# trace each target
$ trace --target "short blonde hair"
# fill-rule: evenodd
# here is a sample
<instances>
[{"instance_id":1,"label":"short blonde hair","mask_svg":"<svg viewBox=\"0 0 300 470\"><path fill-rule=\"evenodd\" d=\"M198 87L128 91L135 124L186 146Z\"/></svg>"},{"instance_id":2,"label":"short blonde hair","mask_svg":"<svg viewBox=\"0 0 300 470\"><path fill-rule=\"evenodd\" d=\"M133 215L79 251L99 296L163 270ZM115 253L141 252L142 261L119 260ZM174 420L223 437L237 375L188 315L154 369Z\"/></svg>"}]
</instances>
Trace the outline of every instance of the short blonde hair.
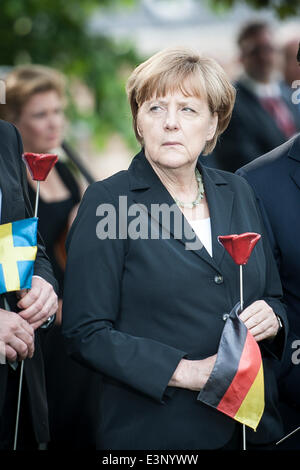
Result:
<instances>
[{"instance_id":1,"label":"short blonde hair","mask_svg":"<svg viewBox=\"0 0 300 470\"><path fill-rule=\"evenodd\" d=\"M51 91L55 91L63 101L65 97L65 78L61 73L54 69L40 65L23 65L15 68L5 77L6 91L6 104L0 104L0 118L14 123L20 115L24 106L31 97L37 93Z\"/></svg>"},{"instance_id":2,"label":"short blonde hair","mask_svg":"<svg viewBox=\"0 0 300 470\"><path fill-rule=\"evenodd\" d=\"M204 156L212 152L219 136L228 126L235 100L235 89L231 84L222 67L213 59L201 56L196 52L186 49L166 49L157 53L141 64L133 71L128 80L126 89L132 112L134 130L138 141L143 143L137 129L137 119L138 111L142 104L153 97L162 97L169 93L180 90L185 96L196 96L200 98L206 98L211 114L218 113L218 123L216 132L212 140L206 142L203 152Z\"/></svg>"}]
</instances>

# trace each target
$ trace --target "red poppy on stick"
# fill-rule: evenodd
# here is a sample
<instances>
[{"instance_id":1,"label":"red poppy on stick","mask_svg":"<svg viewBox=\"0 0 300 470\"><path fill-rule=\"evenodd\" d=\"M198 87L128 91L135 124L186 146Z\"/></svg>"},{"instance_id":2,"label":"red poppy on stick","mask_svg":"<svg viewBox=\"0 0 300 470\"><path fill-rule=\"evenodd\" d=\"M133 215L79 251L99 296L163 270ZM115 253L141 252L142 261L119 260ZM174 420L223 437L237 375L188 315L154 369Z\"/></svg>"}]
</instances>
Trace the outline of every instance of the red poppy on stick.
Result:
<instances>
[{"instance_id":1,"label":"red poppy on stick","mask_svg":"<svg viewBox=\"0 0 300 470\"><path fill-rule=\"evenodd\" d=\"M258 241L261 237L260 234L249 232L247 232L239 235L235 234L224 236L219 236L218 241L223 245L226 250L234 260L236 264L241 265L245 265L248 261L253 249Z\"/></svg>"},{"instance_id":2,"label":"red poppy on stick","mask_svg":"<svg viewBox=\"0 0 300 470\"><path fill-rule=\"evenodd\" d=\"M23 154L23 158L26 163L31 175L33 180L40 181L44 181L47 177L50 171L56 163L58 159L57 155L53 154L45 154L29 153L27 152Z\"/></svg>"}]
</instances>

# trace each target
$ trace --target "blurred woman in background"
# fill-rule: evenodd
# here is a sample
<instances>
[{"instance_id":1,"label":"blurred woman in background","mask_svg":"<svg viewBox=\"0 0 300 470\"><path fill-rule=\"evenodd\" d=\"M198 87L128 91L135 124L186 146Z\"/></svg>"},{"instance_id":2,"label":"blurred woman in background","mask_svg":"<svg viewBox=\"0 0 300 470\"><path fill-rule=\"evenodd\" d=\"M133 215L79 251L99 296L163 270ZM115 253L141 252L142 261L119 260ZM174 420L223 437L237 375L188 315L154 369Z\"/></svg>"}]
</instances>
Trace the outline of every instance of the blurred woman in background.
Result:
<instances>
[{"instance_id":1,"label":"blurred woman in background","mask_svg":"<svg viewBox=\"0 0 300 470\"><path fill-rule=\"evenodd\" d=\"M52 264L55 276L59 283L59 308L55 326L45 338L44 347L51 439L50 448L69 447L84 448L93 446L94 436L94 411L89 403L93 403L93 394L98 395L100 384L98 376L76 364L66 356L62 342L60 330L65 260L64 242L68 228L76 214L82 191L76 179L64 161L59 160L40 187L39 214L39 230L45 242L46 250ZM59 156L66 152L62 149L65 123L64 111L65 103L65 77L54 69L38 65L27 65L15 68L6 78L6 104L0 107L0 117L15 124L22 135L25 152L44 153L57 153ZM36 184L28 172L29 194L34 207ZM82 395L90 397L83 404L81 400Z\"/></svg>"}]
</instances>

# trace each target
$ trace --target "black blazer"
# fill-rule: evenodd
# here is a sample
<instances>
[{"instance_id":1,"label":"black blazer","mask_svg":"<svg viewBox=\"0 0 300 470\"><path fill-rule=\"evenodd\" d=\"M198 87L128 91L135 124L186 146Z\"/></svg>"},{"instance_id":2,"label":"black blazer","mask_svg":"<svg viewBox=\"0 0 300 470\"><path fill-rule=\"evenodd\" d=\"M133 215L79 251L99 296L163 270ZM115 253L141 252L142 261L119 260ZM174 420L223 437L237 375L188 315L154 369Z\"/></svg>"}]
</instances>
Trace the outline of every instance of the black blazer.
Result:
<instances>
[{"instance_id":1,"label":"black blazer","mask_svg":"<svg viewBox=\"0 0 300 470\"><path fill-rule=\"evenodd\" d=\"M282 388L286 397L300 409L300 365L292 367L292 355L296 352L292 345L294 340L300 340L300 249L299 241L300 225L299 209L300 205L300 133L298 135L269 153L257 159L253 162L238 170L238 174L242 176L250 183L253 188L262 212L274 255L277 262L283 288L284 298L286 305L291 334L282 372L287 375L282 381Z\"/></svg>"},{"instance_id":2,"label":"black blazer","mask_svg":"<svg viewBox=\"0 0 300 470\"><path fill-rule=\"evenodd\" d=\"M98 223L106 218L95 215L99 204L114 204L117 214L117 233L120 225L127 227L135 218L126 220L126 210L118 211L118 195L128 196L127 204L140 212L140 217L148 219L147 213L155 203L173 205L174 201L157 176L141 151L133 160L128 171L122 171L107 179L90 186L84 196L67 241L67 262L63 308L63 330L68 351L74 359L103 374L104 380L101 404L99 447L105 449L211 449L220 447L230 440L236 425L234 421L197 400L198 392L168 387L168 383L181 358L200 359L216 353L224 324L223 314L229 312L239 299L239 269L217 241L217 235L255 231L262 234L262 240L255 248L249 262L245 268L245 305L264 298L285 321L285 311L280 299L282 294L278 274L251 188L241 177L216 170L201 168L212 221L213 259L204 249L185 250L186 237L174 239L172 224L170 238L166 221L162 221L157 225L150 219L159 230L159 239L98 239L96 232ZM262 345L265 364L266 398L267 403L265 415L256 433L248 432L249 439L265 442L281 437L281 425L276 411L277 393L272 368L277 348L283 350L279 337L270 347ZM180 210L175 204L175 214L184 219Z\"/></svg>"},{"instance_id":3,"label":"black blazer","mask_svg":"<svg viewBox=\"0 0 300 470\"><path fill-rule=\"evenodd\" d=\"M33 216L32 209L29 201L25 166L21 158L23 150L20 136L17 130L13 125L0 120L0 186L2 194L1 215L1 224L2 224ZM45 442L49 440L49 436L46 395L44 377L43 361L39 344L39 332L35 332L36 341L34 357L24 362L24 373L25 385L29 391L28 395L34 430L37 442ZM53 276L51 267L41 240L39 236L38 245L38 250L34 270L34 274L39 275L53 285L57 291L56 281ZM0 365L0 416L3 408L7 384L7 379L8 365ZM14 309L16 302L15 294L11 293L6 295L8 301L12 309ZM0 296L1 307L4 308L3 296Z\"/></svg>"},{"instance_id":4,"label":"black blazer","mask_svg":"<svg viewBox=\"0 0 300 470\"><path fill-rule=\"evenodd\" d=\"M221 136L213 153L216 167L228 171L234 171L258 157L266 153L285 142L287 139L270 114L264 109L256 95L246 88L239 80L236 84L236 100L231 120L227 129ZM284 94L282 97L289 110L294 120L297 131L300 131L300 115L292 101ZM207 162L209 165L209 157Z\"/></svg>"}]
</instances>

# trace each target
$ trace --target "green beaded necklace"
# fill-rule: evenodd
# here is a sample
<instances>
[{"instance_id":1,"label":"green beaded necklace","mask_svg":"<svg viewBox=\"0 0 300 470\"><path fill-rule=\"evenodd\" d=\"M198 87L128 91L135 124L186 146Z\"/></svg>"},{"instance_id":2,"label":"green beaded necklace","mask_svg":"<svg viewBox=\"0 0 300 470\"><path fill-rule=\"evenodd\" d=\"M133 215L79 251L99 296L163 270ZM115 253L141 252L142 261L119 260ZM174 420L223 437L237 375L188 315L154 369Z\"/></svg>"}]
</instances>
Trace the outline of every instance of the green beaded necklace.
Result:
<instances>
[{"instance_id":1,"label":"green beaded necklace","mask_svg":"<svg viewBox=\"0 0 300 470\"><path fill-rule=\"evenodd\" d=\"M182 207L185 208L192 208L200 204L200 203L204 196L204 188L202 180L202 177L198 169L196 167L195 171L195 175L198 183L198 191L196 199L193 202L187 203L181 201L176 198L174 198L177 205Z\"/></svg>"}]
</instances>

